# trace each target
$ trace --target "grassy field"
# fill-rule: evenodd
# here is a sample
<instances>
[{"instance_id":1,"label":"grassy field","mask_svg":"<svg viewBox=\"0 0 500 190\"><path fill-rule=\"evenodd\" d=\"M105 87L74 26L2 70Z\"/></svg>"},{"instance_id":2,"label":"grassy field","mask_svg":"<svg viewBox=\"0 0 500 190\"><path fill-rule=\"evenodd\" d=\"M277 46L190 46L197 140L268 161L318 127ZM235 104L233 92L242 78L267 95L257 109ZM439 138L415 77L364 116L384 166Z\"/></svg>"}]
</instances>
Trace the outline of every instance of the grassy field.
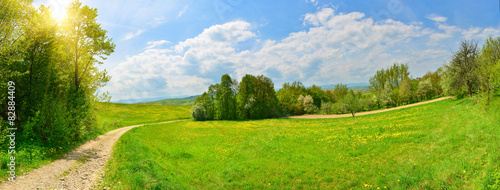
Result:
<instances>
[{"instance_id":1,"label":"grassy field","mask_svg":"<svg viewBox=\"0 0 500 190\"><path fill-rule=\"evenodd\" d=\"M312 120L276 119L249 121L221 121L199 122L187 121L136 128L123 135L115 146L112 158L108 164L104 185L121 189L300 189L318 188L360 189L495 189L500 188L500 102L498 97L489 109L488 114L480 106L473 104L471 99L459 100L448 100L385 113L351 118Z\"/></svg>"},{"instance_id":2,"label":"grassy field","mask_svg":"<svg viewBox=\"0 0 500 190\"><path fill-rule=\"evenodd\" d=\"M102 132L106 132L121 127L139 124L153 123L158 122L174 120L181 119L185 119L192 118L190 114L190 110L191 106L165 105L151 105L129 104L107 103L101 103L98 107L98 116L99 126L102 130Z\"/></svg>"}]
</instances>

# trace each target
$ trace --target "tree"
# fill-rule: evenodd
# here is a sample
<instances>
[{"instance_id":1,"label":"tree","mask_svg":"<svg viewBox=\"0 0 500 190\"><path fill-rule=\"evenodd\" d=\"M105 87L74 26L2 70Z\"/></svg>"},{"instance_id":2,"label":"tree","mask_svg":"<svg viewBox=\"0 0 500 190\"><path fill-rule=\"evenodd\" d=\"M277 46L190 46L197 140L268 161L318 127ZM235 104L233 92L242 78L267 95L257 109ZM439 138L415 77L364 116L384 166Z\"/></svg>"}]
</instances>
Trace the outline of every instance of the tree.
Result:
<instances>
[{"instance_id":1,"label":"tree","mask_svg":"<svg viewBox=\"0 0 500 190\"><path fill-rule=\"evenodd\" d=\"M497 69L500 58L500 37L496 38L489 37L486 41L481 50L480 65L479 73L481 85L483 90L486 91L487 96L487 100L490 101L490 91L495 87L493 84L496 79L497 81L500 76L494 76L498 72Z\"/></svg>"},{"instance_id":2,"label":"tree","mask_svg":"<svg viewBox=\"0 0 500 190\"><path fill-rule=\"evenodd\" d=\"M335 102L341 101L348 93L348 90L347 85L340 83L338 83L335 87L333 91L334 97Z\"/></svg>"},{"instance_id":3,"label":"tree","mask_svg":"<svg viewBox=\"0 0 500 190\"><path fill-rule=\"evenodd\" d=\"M220 86L216 93L216 97L217 103L216 105L218 113L218 119L224 120L228 120L235 119L236 115L236 105L235 92L233 86L233 81L229 75L227 74L226 74L221 77L221 81Z\"/></svg>"},{"instance_id":4,"label":"tree","mask_svg":"<svg viewBox=\"0 0 500 190\"><path fill-rule=\"evenodd\" d=\"M86 6L82 7L82 3L78 1L74 1L67 6L67 17L62 23L62 27L67 49L66 51L70 58L69 62L71 63L74 70L73 74L75 91L79 93L79 89L83 87L89 90L87 93L94 94L98 87L102 87L110 78L107 74L106 70L100 71L96 66L96 64L103 64L102 60L105 60L107 56L114 52L115 45L110 38L106 37L107 31L102 29L96 18L98 17L97 9Z\"/></svg>"},{"instance_id":5,"label":"tree","mask_svg":"<svg viewBox=\"0 0 500 190\"><path fill-rule=\"evenodd\" d=\"M246 74L242 79L239 85L238 92L237 96L236 94L238 114L239 118L244 119L251 119L250 110L254 105L255 101L255 86L256 76Z\"/></svg>"},{"instance_id":6,"label":"tree","mask_svg":"<svg viewBox=\"0 0 500 190\"><path fill-rule=\"evenodd\" d=\"M334 113L333 112L333 106L331 102L322 102L321 105L321 113L330 114Z\"/></svg>"},{"instance_id":7,"label":"tree","mask_svg":"<svg viewBox=\"0 0 500 190\"><path fill-rule=\"evenodd\" d=\"M301 103L305 113L309 113L308 114L317 112L318 108L314 105L314 101L311 95L307 95L307 96L300 95L297 101Z\"/></svg>"},{"instance_id":8,"label":"tree","mask_svg":"<svg viewBox=\"0 0 500 190\"><path fill-rule=\"evenodd\" d=\"M270 78L263 76L265 75L260 75L255 78L255 85L254 89L255 95L254 94L255 100L254 106L251 110L251 119L258 119L276 117L281 115L281 111L279 111L279 107L278 100L276 95L276 91L274 89L274 84Z\"/></svg>"},{"instance_id":9,"label":"tree","mask_svg":"<svg viewBox=\"0 0 500 190\"><path fill-rule=\"evenodd\" d=\"M23 59L24 48L23 45L26 38L25 31L29 28L28 23L34 10L31 4L32 2L28 0L3 0L0 4L0 89L7 89L7 82L20 73L14 70L10 69L12 65ZM7 93L0 93L0 101L2 106L0 108L0 115L5 117L7 107L6 102Z\"/></svg>"},{"instance_id":10,"label":"tree","mask_svg":"<svg viewBox=\"0 0 500 190\"><path fill-rule=\"evenodd\" d=\"M432 88L431 79L429 78L426 80L424 80L420 81L418 90L417 91L417 96L420 100L425 99L429 99L431 97L432 93Z\"/></svg>"},{"instance_id":11,"label":"tree","mask_svg":"<svg viewBox=\"0 0 500 190\"><path fill-rule=\"evenodd\" d=\"M399 95L401 102L403 102L408 103L411 97L411 85L409 77L405 77L401 83L399 90Z\"/></svg>"},{"instance_id":12,"label":"tree","mask_svg":"<svg viewBox=\"0 0 500 190\"><path fill-rule=\"evenodd\" d=\"M327 92L322 89L321 87L314 85L310 86L312 87L307 88L307 94L311 95L314 101L314 105L319 108L321 107L321 103L329 101L330 99L328 96Z\"/></svg>"},{"instance_id":13,"label":"tree","mask_svg":"<svg viewBox=\"0 0 500 190\"><path fill-rule=\"evenodd\" d=\"M479 79L478 75L479 67L478 58L479 52L477 46L477 42L473 41L469 41L463 40L458 51L453 54L452 61L446 66L445 87L448 92L455 94L460 93L461 89L465 87L470 97L478 89L479 83Z\"/></svg>"},{"instance_id":14,"label":"tree","mask_svg":"<svg viewBox=\"0 0 500 190\"><path fill-rule=\"evenodd\" d=\"M394 104L394 102L391 97L392 93L392 89L389 80L386 80L386 83L384 84L384 88L381 92L379 96L380 96L380 105L383 106L389 106L393 104Z\"/></svg>"},{"instance_id":15,"label":"tree","mask_svg":"<svg viewBox=\"0 0 500 190\"><path fill-rule=\"evenodd\" d=\"M286 113L295 115L299 115L303 114L303 110L302 103L298 102L298 100L299 96L304 94L306 93L306 89L303 84L299 81L295 81L292 83L284 83L282 88L278 90L277 95L277 99L278 97L279 104L282 108L283 112Z\"/></svg>"},{"instance_id":16,"label":"tree","mask_svg":"<svg viewBox=\"0 0 500 190\"><path fill-rule=\"evenodd\" d=\"M359 111L360 107L360 99L354 94L353 90L350 90L346 97L344 101L345 106L347 111L351 113L354 118L355 114L355 113Z\"/></svg>"},{"instance_id":17,"label":"tree","mask_svg":"<svg viewBox=\"0 0 500 190\"><path fill-rule=\"evenodd\" d=\"M369 86L370 91L374 94L379 94L385 87L386 81L389 80L389 84L391 85L391 88L400 86L400 83L404 78L409 76L409 67L405 64L400 64L394 63L390 68L386 70L382 69L383 70L377 70L376 74L372 77L371 77L369 81L370 83L370 88Z\"/></svg>"},{"instance_id":18,"label":"tree","mask_svg":"<svg viewBox=\"0 0 500 190\"><path fill-rule=\"evenodd\" d=\"M190 111L192 116L193 117L195 121L203 121L207 119L206 110L204 106L200 103L196 103L198 104L194 104Z\"/></svg>"}]
</instances>

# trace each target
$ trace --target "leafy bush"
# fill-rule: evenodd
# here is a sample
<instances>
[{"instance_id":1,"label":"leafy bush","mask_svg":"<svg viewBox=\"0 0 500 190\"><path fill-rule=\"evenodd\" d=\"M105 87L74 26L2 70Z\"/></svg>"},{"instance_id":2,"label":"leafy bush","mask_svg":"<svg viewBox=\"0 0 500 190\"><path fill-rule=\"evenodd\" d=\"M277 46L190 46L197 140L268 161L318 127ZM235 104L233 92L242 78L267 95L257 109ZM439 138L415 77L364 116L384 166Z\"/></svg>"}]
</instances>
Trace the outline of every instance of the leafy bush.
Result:
<instances>
[{"instance_id":1,"label":"leafy bush","mask_svg":"<svg viewBox=\"0 0 500 190\"><path fill-rule=\"evenodd\" d=\"M192 107L190 112L194 119L194 120L199 121L203 121L207 119L206 111L205 107L201 104L197 103Z\"/></svg>"}]
</instances>

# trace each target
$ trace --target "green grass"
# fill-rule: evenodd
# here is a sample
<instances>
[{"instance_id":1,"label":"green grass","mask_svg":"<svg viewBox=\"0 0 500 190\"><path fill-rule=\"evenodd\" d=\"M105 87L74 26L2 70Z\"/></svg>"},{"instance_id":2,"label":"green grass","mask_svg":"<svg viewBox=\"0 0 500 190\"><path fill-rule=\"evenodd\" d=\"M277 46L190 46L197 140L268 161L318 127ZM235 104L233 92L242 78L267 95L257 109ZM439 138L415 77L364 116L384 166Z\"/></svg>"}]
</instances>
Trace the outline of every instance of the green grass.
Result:
<instances>
[{"instance_id":1,"label":"green grass","mask_svg":"<svg viewBox=\"0 0 500 190\"><path fill-rule=\"evenodd\" d=\"M109 131L121 127L140 124L160 122L181 119L186 119L191 118L189 110L190 110L191 106L154 105L121 104L109 103L100 103L97 107L96 113L98 117L97 126L94 132L85 137L83 141L66 144L55 147L48 147L33 145L22 147L23 148L16 147L16 176L19 176L24 173L48 164L64 155L85 142ZM2 162L0 169L0 180L6 180L8 176L6 163L7 164L11 156L7 153L7 149L0 151L0 159ZM85 157L82 157L81 162L85 161Z\"/></svg>"},{"instance_id":2,"label":"green grass","mask_svg":"<svg viewBox=\"0 0 500 190\"><path fill-rule=\"evenodd\" d=\"M138 104L153 105L180 105L191 106L193 105L195 100L198 96L190 96L192 97L180 98L174 98L161 100L146 102L140 103Z\"/></svg>"},{"instance_id":3,"label":"green grass","mask_svg":"<svg viewBox=\"0 0 500 190\"><path fill-rule=\"evenodd\" d=\"M384 113L350 118L312 120L276 119L249 121L216 121L202 122L184 121L168 124L148 126L133 129L122 136L114 147L114 153L108 165L103 185L120 189L315 189L462 189L496 189L500 183L500 104L498 97L492 104L487 114L480 106L473 104L471 99L459 100L448 100Z\"/></svg>"},{"instance_id":4,"label":"green grass","mask_svg":"<svg viewBox=\"0 0 500 190\"><path fill-rule=\"evenodd\" d=\"M139 124L143 124L167 121L181 119L187 119L192 118L190 112L191 106L165 105L151 105L129 104L107 103L101 103L98 107L97 113L98 117L99 127L103 133L121 127Z\"/></svg>"}]
</instances>

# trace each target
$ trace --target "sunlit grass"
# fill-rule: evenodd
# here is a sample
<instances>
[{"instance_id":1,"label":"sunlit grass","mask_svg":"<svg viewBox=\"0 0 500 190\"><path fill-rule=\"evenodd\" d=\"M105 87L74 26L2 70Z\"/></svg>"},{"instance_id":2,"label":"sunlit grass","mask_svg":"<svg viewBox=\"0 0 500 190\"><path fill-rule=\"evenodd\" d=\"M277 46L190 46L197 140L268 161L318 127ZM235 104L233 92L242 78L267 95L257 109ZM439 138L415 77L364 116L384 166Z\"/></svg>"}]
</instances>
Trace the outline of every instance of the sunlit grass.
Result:
<instances>
[{"instance_id":1,"label":"sunlit grass","mask_svg":"<svg viewBox=\"0 0 500 190\"><path fill-rule=\"evenodd\" d=\"M313 120L278 119L247 121L219 121L199 122L187 121L137 128L125 134L117 143L105 177L105 185L128 189L305 189L315 188L320 189L333 188L344 189L357 188L378 189L434 189L445 188L460 189L495 188L494 184L500 184L500 143L499 103L498 99L488 115L482 109L466 100L446 100L439 102L380 114L349 118Z\"/></svg>"},{"instance_id":2,"label":"sunlit grass","mask_svg":"<svg viewBox=\"0 0 500 190\"><path fill-rule=\"evenodd\" d=\"M133 125L160 122L181 119L187 119L192 118L190 114L190 110L191 106L163 105L149 105L127 104L105 103L101 103L98 107L97 111L99 126L103 132L105 132L121 127Z\"/></svg>"}]
</instances>

